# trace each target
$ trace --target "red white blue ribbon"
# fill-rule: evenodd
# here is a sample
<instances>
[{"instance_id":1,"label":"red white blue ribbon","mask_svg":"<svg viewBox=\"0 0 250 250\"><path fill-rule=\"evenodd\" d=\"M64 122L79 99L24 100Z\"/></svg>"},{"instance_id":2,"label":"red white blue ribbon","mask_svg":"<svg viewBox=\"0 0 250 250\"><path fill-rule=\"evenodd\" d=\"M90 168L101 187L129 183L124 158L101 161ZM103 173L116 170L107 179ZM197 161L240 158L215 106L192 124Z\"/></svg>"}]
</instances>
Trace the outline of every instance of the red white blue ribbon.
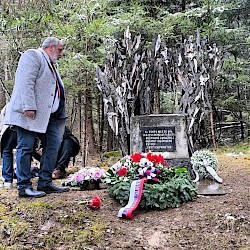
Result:
<instances>
[{"instance_id":1,"label":"red white blue ribbon","mask_svg":"<svg viewBox=\"0 0 250 250\"><path fill-rule=\"evenodd\" d=\"M118 217L132 219L133 217L133 213L137 208L140 202L142 194L144 181L145 182L147 182L147 179L146 179L142 178L144 179L134 180L131 184L129 201L127 205L119 210L118 215Z\"/></svg>"},{"instance_id":2,"label":"red white blue ribbon","mask_svg":"<svg viewBox=\"0 0 250 250\"><path fill-rule=\"evenodd\" d=\"M137 208L140 202L142 194L144 182L149 182L154 183L158 182L156 175L160 173L160 170L156 168L151 166L147 166L139 171L139 177L142 178L138 180L134 180L131 184L130 191L130 195L128 204L123 208L120 209L118 213L118 217L132 219L133 217L133 213Z\"/></svg>"}]
</instances>

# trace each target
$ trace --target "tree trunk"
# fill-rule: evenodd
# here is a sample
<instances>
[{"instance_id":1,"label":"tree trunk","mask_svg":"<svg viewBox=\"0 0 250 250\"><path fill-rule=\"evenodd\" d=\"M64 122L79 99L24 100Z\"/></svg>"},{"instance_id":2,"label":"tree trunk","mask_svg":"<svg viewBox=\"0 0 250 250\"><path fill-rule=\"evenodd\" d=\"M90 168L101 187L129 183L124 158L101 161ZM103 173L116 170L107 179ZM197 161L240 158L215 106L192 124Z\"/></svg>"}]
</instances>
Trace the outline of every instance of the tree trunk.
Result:
<instances>
[{"instance_id":1,"label":"tree trunk","mask_svg":"<svg viewBox=\"0 0 250 250\"><path fill-rule=\"evenodd\" d=\"M114 142L113 144L114 140L114 137L113 132L110 126L108 126L107 141L107 151L113 151L114 149Z\"/></svg>"},{"instance_id":2,"label":"tree trunk","mask_svg":"<svg viewBox=\"0 0 250 250\"><path fill-rule=\"evenodd\" d=\"M96 154L96 144L94 130L93 124L92 107L92 98L90 89L87 87L85 91L85 101L86 99L85 106L85 129L86 137L88 144L87 143L88 151L87 149L88 154L92 156Z\"/></svg>"},{"instance_id":3,"label":"tree trunk","mask_svg":"<svg viewBox=\"0 0 250 250\"><path fill-rule=\"evenodd\" d=\"M211 108L210 113L210 117L211 131L213 146L214 150L218 149L217 148L215 136L214 125L213 115L213 111Z\"/></svg>"},{"instance_id":4,"label":"tree trunk","mask_svg":"<svg viewBox=\"0 0 250 250\"><path fill-rule=\"evenodd\" d=\"M77 116L76 114L77 118L76 120L77 124L77 136L80 142L81 148L81 154L83 166L85 166L85 149L86 147L85 142L86 134L84 129L83 131L83 124L82 124L83 122L85 127L85 121L82 121L82 93L80 90L77 95Z\"/></svg>"},{"instance_id":5,"label":"tree trunk","mask_svg":"<svg viewBox=\"0 0 250 250\"><path fill-rule=\"evenodd\" d=\"M244 140L245 139L244 130L243 118L242 111L239 111L240 125L241 136L241 140ZM240 92L240 88L241 87L237 86L237 97L239 102L241 101ZM238 74L236 77L238 78Z\"/></svg>"},{"instance_id":6,"label":"tree trunk","mask_svg":"<svg viewBox=\"0 0 250 250\"><path fill-rule=\"evenodd\" d=\"M98 143L99 149L99 153L102 153L103 149L104 130L104 122L105 118L104 109L103 101L101 97L102 96L98 96L98 114L99 122L98 120L99 135L99 139Z\"/></svg>"}]
</instances>

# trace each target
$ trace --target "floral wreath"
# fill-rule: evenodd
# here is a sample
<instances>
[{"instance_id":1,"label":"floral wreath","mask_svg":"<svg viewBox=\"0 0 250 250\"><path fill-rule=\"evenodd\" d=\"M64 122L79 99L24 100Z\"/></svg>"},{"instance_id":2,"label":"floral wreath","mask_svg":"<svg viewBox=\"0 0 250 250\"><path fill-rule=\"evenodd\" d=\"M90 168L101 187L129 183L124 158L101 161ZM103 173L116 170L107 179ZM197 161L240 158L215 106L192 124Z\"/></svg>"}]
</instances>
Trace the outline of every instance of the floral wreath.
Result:
<instances>
[{"instance_id":1,"label":"floral wreath","mask_svg":"<svg viewBox=\"0 0 250 250\"><path fill-rule=\"evenodd\" d=\"M130 189L131 183L135 180L144 179L145 181L140 203L140 208L155 208L164 209L168 207L178 207L183 203L194 199L197 194L197 189L194 183L190 179L189 174L186 168L172 167L165 161L162 155L158 155L150 152L148 153L136 153L132 155L127 155L112 166L107 172L104 181L108 186L108 189L111 196L118 200L120 204L124 206L129 201Z\"/></svg>"},{"instance_id":2,"label":"floral wreath","mask_svg":"<svg viewBox=\"0 0 250 250\"><path fill-rule=\"evenodd\" d=\"M215 170L217 170L218 165L218 161L215 155L216 154L214 154L208 150L197 150L199 151L195 151L191 157L191 163L195 171L197 171L201 179L202 178L207 178L210 174L207 169L208 166Z\"/></svg>"}]
</instances>

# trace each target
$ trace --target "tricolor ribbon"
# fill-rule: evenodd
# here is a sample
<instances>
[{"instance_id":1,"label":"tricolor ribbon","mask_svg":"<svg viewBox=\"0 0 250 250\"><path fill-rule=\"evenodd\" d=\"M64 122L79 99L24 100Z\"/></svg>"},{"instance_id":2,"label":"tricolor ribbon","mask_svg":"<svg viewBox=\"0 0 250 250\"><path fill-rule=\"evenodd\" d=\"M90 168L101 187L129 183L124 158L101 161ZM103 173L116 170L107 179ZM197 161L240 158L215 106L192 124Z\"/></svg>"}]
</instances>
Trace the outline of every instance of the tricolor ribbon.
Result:
<instances>
[{"instance_id":1,"label":"tricolor ribbon","mask_svg":"<svg viewBox=\"0 0 250 250\"><path fill-rule=\"evenodd\" d=\"M146 180L147 182L147 179L140 179L138 180L134 180L131 184L129 201L127 205L119 210L118 215L118 217L132 219L133 217L133 210L134 212L137 208L140 202L143 189L143 185Z\"/></svg>"},{"instance_id":2,"label":"tricolor ribbon","mask_svg":"<svg viewBox=\"0 0 250 250\"><path fill-rule=\"evenodd\" d=\"M139 177L142 178L138 180L134 180L131 184L130 191L130 195L128 204L124 207L120 209L118 213L118 217L132 219L133 217L133 213L137 208L140 202L142 194L144 182L149 182L154 183L158 182L156 175L160 173L160 170L154 167L148 166L139 171Z\"/></svg>"}]
</instances>

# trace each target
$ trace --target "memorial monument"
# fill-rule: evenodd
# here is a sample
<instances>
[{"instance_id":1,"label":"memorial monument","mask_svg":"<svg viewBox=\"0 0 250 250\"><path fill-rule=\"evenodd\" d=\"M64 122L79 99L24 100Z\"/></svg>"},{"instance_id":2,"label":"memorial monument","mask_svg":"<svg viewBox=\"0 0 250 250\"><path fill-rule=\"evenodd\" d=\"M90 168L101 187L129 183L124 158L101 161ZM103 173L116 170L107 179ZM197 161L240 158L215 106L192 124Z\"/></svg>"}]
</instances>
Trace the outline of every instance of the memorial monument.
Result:
<instances>
[{"instance_id":1,"label":"memorial monument","mask_svg":"<svg viewBox=\"0 0 250 250\"><path fill-rule=\"evenodd\" d=\"M211 167L212 161L208 160L208 156L216 158L212 153L201 151L201 158L199 159L200 169L204 167L204 174L197 179L197 172L192 165L188 149L188 142L186 128L186 116L179 114L162 114L158 115L148 115L131 117L130 124L130 146L131 154L138 152L144 152L142 153L151 152L161 154L171 167L186 167L189 171L191 177L196 183L198 190L198 194L205 195L222 195L226 193L218 183L222 183L222 180ZM210 180L205 178L210 175ZM215 164L218 165L217 159ZM195 153L192 158L196 155Z\"/></svg>"},{"instance_id":2,"label":"memorial monument","mask_svg":"<svg viewBox=\"0 0 250 250\"><path fill-rule=\"evenodd\" d=\"M170 165L181 166L189 164L189 160L188 143L186 129L186 116L179 114L161 114L159 115L151 115L137 116L131 117L130 124L130 153L132 154L136 152L152 152L161 154L167 160Z\"/></svg>"}]
</instances>

